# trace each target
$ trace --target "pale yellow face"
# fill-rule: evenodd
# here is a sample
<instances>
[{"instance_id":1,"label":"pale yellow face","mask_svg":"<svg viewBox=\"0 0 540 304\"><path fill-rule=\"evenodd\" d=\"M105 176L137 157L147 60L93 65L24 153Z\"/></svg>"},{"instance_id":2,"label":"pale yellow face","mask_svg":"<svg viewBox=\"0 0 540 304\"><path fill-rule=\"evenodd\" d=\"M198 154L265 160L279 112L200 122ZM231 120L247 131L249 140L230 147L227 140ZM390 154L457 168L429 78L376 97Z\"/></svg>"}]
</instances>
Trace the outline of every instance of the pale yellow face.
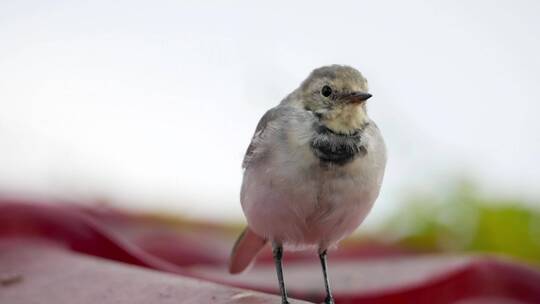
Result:
<instances>
[{"instance_id":1,"label":"pale yellow face","mask_svg":"<svg viewBox=\"0 0 540 304\"><path fill-rule=\"evenodd\" d=\"M356 104L350 105L338 106L334 107L334 108L321 118L322 123L328 128L337 133L346 134L351 134L356 132L356 130L361 129L368 121L368 117L364 106Z\"/></svg>"},{"instance_id":2,"label":"pale yellow face","mask_svg":"<svg viewBox=\"0 0 540 304\"><path fill-rule=\"evenodd\" d=\"M366 110L365 101L361 102L350 102L345 96L350 93L357 92L368 93L367 81L360 72L353 68L346 66L333 65L316 69L312 73L302 84L300 88L301 99L305 108L317 114L324 125L336 133L350 134L361 128L369 120ZM328 92L332 92L327 96Z\"/></svg>"}]
</instances>

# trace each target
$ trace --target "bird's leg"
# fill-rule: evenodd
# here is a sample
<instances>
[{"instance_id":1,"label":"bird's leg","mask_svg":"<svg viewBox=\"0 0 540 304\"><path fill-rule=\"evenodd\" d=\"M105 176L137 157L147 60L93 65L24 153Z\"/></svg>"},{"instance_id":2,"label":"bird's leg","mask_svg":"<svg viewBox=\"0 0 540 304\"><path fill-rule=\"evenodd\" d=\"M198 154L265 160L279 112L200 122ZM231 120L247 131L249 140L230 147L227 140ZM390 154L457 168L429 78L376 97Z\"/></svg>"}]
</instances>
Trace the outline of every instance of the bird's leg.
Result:
<instances>
[{"instance_id":1,"label":"bird's leg","mask_svg":"<svg viewBox=\"0 0 540 304\"><path fill-rule=\"evenodd\" d=\"M287 297L287 294L283 277L282 262L283 252L283 248L281 244L274 241L272 245L273 249L273 256L275 263L280 292L282 299L282 304L289 304Z\"/></svg>"},{"instance_id":2,"label":"bird's leg","mask_svg":"<svg viewBox=\"0 0 540 304\"><path fill-rule=\"evenodd\" d=\"M334 304L334 300L332 295L327 272L327 251L325 248L325 250L319 253L319 256L322 268L323 273L326 292L325 304Z\"/></svg>"}]
</instances>

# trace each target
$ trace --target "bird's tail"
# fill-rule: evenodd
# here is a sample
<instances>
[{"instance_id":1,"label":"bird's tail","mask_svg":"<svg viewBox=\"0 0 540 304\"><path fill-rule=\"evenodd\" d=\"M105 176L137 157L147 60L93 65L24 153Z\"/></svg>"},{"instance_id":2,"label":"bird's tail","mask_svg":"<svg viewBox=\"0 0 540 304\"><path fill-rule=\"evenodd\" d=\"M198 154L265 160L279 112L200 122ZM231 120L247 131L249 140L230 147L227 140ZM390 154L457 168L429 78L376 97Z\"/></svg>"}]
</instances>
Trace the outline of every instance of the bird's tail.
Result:
<instances>
[{"instance_id":1,"label":"bird's tail","mask_svg":"<svg viewBox=\"0 0 540 304\"><path fill-rule=\"evenodd\" d=\"M243 271L250 265L252 261L260 251L264 247L267 242L267 240L259 236L247 227L238 238L232 250L229 263L229 272L234 275Z\"/></svg>"}]
</instances>

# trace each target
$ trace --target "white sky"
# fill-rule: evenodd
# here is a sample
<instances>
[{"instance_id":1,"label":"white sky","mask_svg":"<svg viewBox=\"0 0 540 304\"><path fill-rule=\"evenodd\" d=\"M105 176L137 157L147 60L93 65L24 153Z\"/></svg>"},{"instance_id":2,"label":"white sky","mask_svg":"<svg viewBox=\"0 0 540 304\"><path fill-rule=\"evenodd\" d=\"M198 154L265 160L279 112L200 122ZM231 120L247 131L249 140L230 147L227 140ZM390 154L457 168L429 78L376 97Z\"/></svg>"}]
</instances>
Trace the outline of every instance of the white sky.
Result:
<instances>
[{"instance_id":1,"label":"white sky","mask_svg":"<svg viewBox=\"0 0 540 304\"><path fill-rule=\"evenodd\" d=\"M271 2L264 4L253 1L238 2L166 1L5 1L0 2L0 190L5 193L22 193L72 199L106 198L124 206L215 218L238 219L242 217L238 196L241 179L240 163L259 117L299 84L313 68L336 62L359 68L369 80L374 99L370 100L370 114L385 134L390 156L383 192L369 220L374 223L400 204L402 195L410 190L436 191L461 175L471 176L491 195L513 195L531 200L540 197L540 121L540 1L431 1Z\"/></svg>"}]
</instances>

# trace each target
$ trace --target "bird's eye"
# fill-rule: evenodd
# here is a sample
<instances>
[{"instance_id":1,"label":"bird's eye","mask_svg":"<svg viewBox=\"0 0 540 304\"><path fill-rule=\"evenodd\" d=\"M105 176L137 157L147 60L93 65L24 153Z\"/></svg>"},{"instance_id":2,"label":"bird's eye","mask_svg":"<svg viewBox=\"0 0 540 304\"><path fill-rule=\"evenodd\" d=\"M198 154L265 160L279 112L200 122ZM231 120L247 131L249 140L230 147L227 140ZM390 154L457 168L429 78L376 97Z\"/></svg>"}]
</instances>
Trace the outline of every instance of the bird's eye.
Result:
<instances>
[{"instance_id":1,"label":"bird's eye","mask_svg":"<svg viewBox=\"0 0 540 304\"><path fill-rule=\"evenodd\" d=\"M332 93L332 88L327 85L326 85L322 87L321 91L321 95L325 97L329 97Z\"/></svg>"}]
</instances>

